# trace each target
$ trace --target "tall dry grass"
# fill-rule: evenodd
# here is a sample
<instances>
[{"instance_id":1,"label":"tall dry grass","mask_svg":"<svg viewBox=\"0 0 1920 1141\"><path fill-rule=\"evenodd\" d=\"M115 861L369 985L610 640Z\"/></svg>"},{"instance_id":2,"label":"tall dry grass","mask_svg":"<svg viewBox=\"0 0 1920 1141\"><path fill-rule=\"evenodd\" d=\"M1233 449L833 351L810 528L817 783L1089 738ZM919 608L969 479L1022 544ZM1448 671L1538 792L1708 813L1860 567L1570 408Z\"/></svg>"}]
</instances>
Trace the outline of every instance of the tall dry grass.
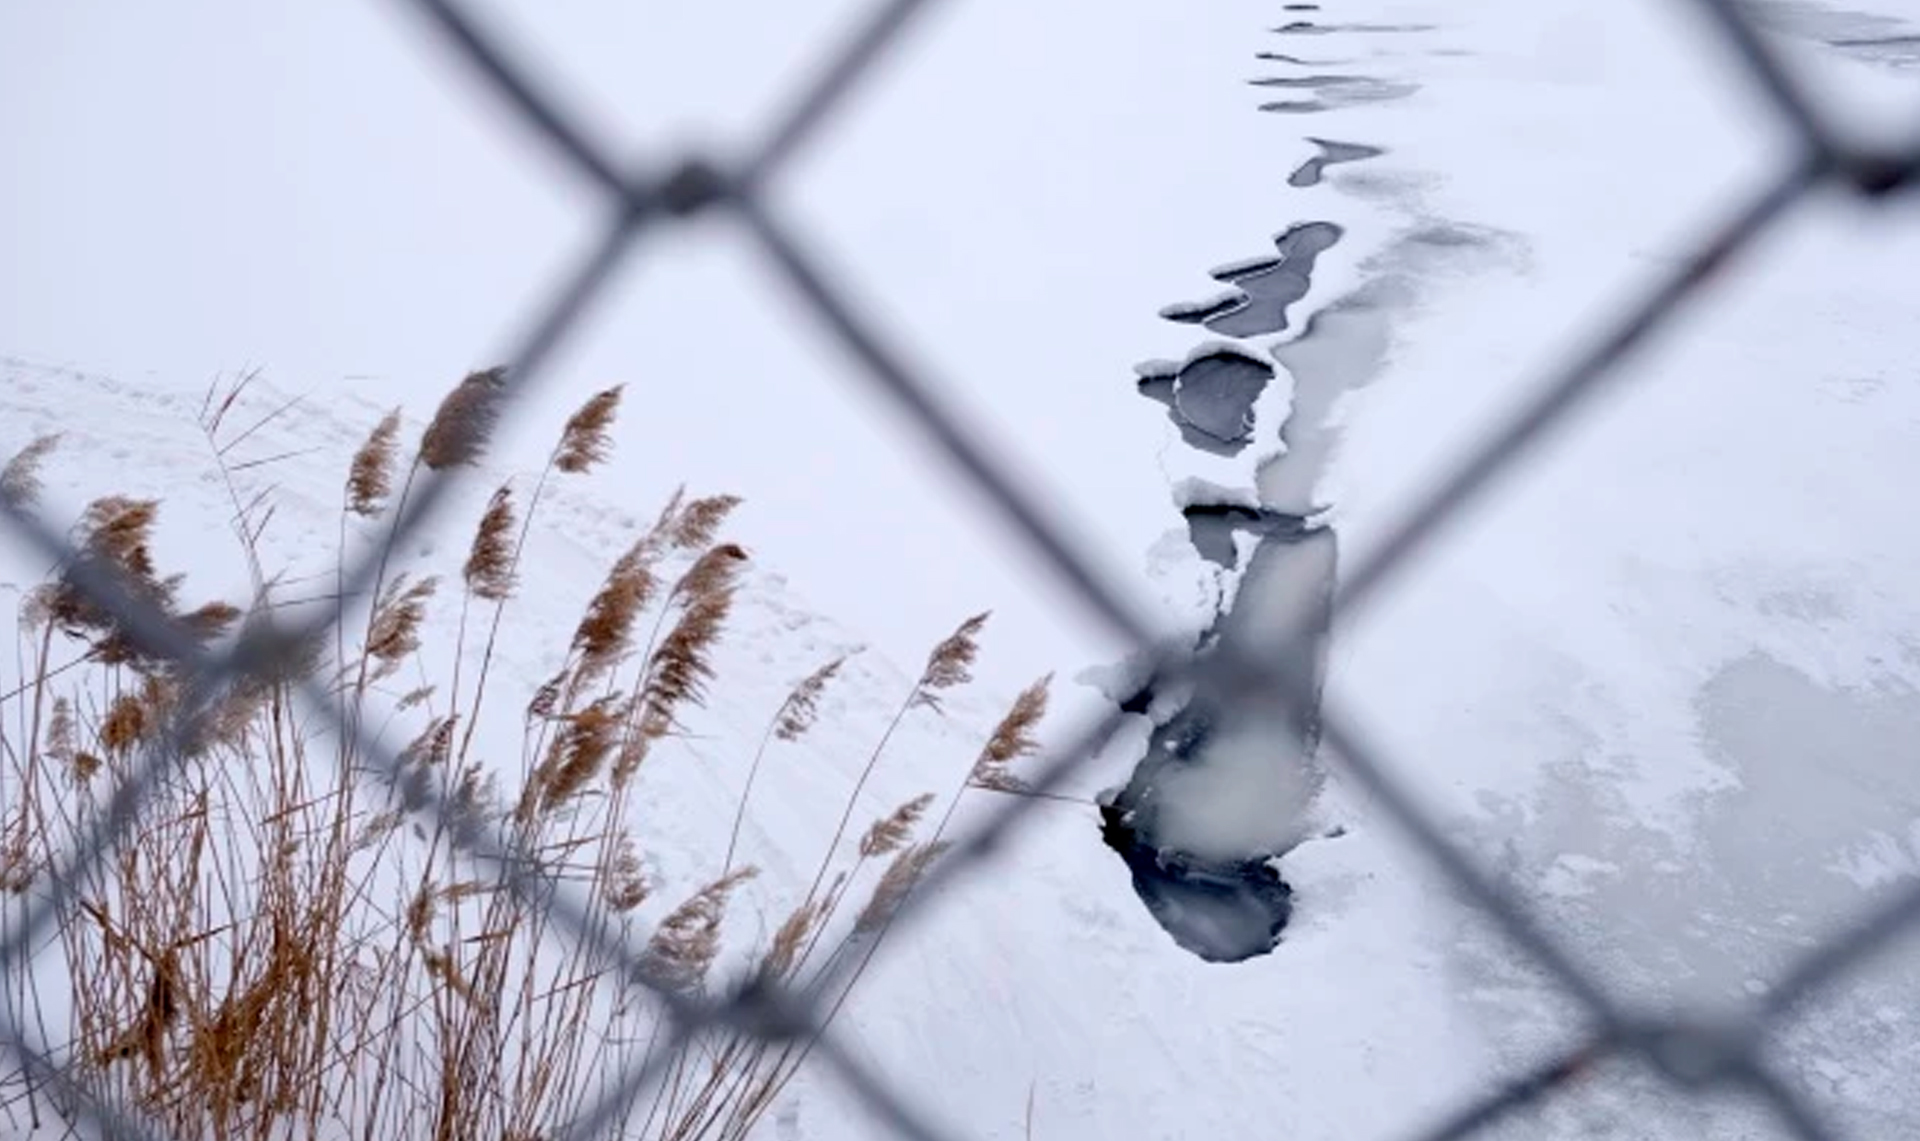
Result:
<instances>
[{"instance_id":1,"label":"tall dry grass","mask_svg":"<svg viewBox=\"0 0 1920 1141\"><path fill-rule=\"evenodd\" d=\"M763 945L728 945L728 907L758 889L756 868L736 862L762 767L812 734L846 659L828 660L793 686L741 763L742 791L711 880L666 886L649 869L639 782L644 768L726 681L715 664L750 556L722 535L737 498L674 496L613 564L569 636L561 669L529 693L505 692L495 678L504 615L537 572L523 560L551 481L585 475L608 458L622 390L599 392L568 421L542 472L492 493L459 568L440 578L394 569L384 525L402 511L422 472L476 463L494 427L507 373L489 368L456 385L408 455L398 409L381 419L345 466L333 580L339 588L352 546L383 542L370 604L345 606L325 643L301 648L270 673L227 685L129 831L92 867L70 867L75 843L165 739L188 684L174 664L149 657L76 585L71 567L58 568L22 605L15 663L22 683L0 699L0 939L17 929L28 901L49 901L54 875L70 877L49 937L3 986L0 1009L23 1021L85 1090L125 1098L180 1138L554 1138L633 1068L666 1049L665 1080L629 1108L619 1135L685 1141L747 1137L807 1059L811 1041L767 1044L729 1028L672 1037L654 1002L593 947L605 936L637 951L654 978L690 996L766 982L825 986L825 1018L839 1014L904 901L941 851L956 802L969 788L1020 791L1009 765L1028 753L1047 699L1045 679L1023 694L943 800L929 791L852 830L866 786L907 717L943 716L942 695L968 682L987 615L972 617L935 647L871 749L823 846L810 884ZM184 578L162 572L153 552L160 501L112 495L90 503L73 530L80 556L107 566L210 649L313 594L314 584L268 571L262 538L274 509L270 494L246 494L228 456L248 379L208 398L201 418L253 585L245 607L218 600L188 606ZM84 1108L19 1070L0 1079L0 1129L64 1132ZM375 761L295 693L317 679L347 727L404 743L399 782L374 780ZM33 440L0 471L0 496L34 510L57 439ZM452 837L463 826L490 828L539 886L532 895L507 890L505 870L463 857ZM563 892L584 903L594 940L562 930L548 905ZM477 737L483 712L505 701L516 712L518 740ZM423 810L434 792L453 819Z\"/></svg>"}]
</instances>

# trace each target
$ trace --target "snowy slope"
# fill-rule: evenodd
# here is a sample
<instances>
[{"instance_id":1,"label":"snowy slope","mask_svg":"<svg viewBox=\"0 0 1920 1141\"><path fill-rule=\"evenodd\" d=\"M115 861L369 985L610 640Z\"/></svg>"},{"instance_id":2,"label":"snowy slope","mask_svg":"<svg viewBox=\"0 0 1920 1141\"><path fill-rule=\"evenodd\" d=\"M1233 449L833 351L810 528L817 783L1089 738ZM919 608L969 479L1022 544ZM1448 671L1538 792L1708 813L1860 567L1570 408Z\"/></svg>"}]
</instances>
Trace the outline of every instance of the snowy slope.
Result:
<instances>
[{"instance_id":1,"label":"snowy slope","mask_svg":"<svg viewBox=\"0 0 1920 1141\"><path fill-rule=\"evenodd\" d=\"M1595 332L1788 152L1729 58L1677 4L1328 0L1314 13L1221 3L945 8L781 194L882 312L1131 590L1187 629L1233 584L1194 556L1173 506L1191 477L1245 494L1296 395L1283 375L1255 409L1257 444L1233 459L1197 454L1133 386L1136 362L1181 358L1213 336L1152 314L1209 295L1208 269L1269 252L1272 236L1304 220L1340 225L1285 333L1248 339L1287 370L1343 369L1321 483L1349 566L1424 481L1567 350ZM1372 608L1334 631L1329 683L1432 806L1615 985L1640 1000L1749 998L1820 935L1920 866L1920 785L1906 751L1920 724L1920 609L1911 586L1918 324L1904 302L1920 243L1910 204L1819 203L1799 213L1639 362L1633 389L1562 439ZM84 132L9 113L0 138L54 178L7 185L0 349L102 366L82 377L10 367L0 393L7 450L56 420L170 481L201 468L189 417L207 372L261 360L282 390L320 397L276 432L345 449L396 390L423 407L558 265L550 250L579 235L570 190L552 190L448 88L416 78L412 47L359 15L235 23L228 12L191 17L257 50L218 74L145 52L138 16L108 35L31 25L0 40L16 62L81 57L89 66L0 68L5 90L55 91ZM1299 910L1275 953L1226 967L1188 957L1148 918L1085 806L1043 805L1016 843L882 958L848 1015L866 1057L971 1136L1021 1137L1030 1092L1035 1137L1395 1136L1568 1040L1579 1024L1339 780L1337 760L1318 816L1347 834L1308 842L1282 861ZM965 612L995 606L979 702L913 739L871 791L876 809L953 780L1001 698L1038 671L1110 661L1113 646L1077 620L885 416L842 387L841 365L760 284L751 260L708 232L660 243L676 264L644 267L562 364L567 394L619 379L658 395L603 484L560 498L548 622L568 622L621 533L680 479L749 496L737 530L773 573L732 643L762 688L711 712L715 729L748 735L816 656L872 641L844 697L845 736L771 773L753 847L776 890L807 871L818 829L918 653ZM750 121L799 70L799 45L848 9L773 7L735 38L682 11L671 31L730 64L674 71L652 12L607 35L604 11L502 14L573 69L605 117L638 132ZM1911 968L1897 958L1782 1042L1782 1065L1861 1137L1906 1137L1920 1120L1906 1077L1920 1060ZM1603 1070L1512 1136L1774 1136L1740 1107L1676 1103L1635 1075ZM1825 44L1805 4L1783 45L1867 129L1914 105L1910 69ZM688 807L656 855L677 878L706 870L741 776L719 749L661 787ZM854 1137L869 1127L831 1082L812 1080L776 1116L782 1137ZM1384 149L1294 187L1311 135ZM326 527L338 463L316 459L288 526ZM1352 76L1320 110L1255 112L1301 92L1243 79ZM129 203L107 181L134 140L185 148L146 156L156 184ZM174 102L127 106L89 76L178 81ZM346 86L305 42L357 53L366 78ZM1882 0L1851 6L1911 28L1920 14ZM565 400L515 437L543 448ZM69 503L107 473L62 468ZM273 94L260 111L222 96L249 83ZM1082 792L1124 776L1124 747ZM172 540L182 559L205 545L191 529Z\"/></svg>"},{"instance_id":2,"label":"snowy slope","mask_svg":"<svg viewBox=\"0 0 1920 1141\"><path fill-rule=\"evenodd\" d=\"M1216 971L1176 950L1131 897L1123 867L1097 842L1091 805L1041 805L1039 824L986 881L944 903L954 909L892 945L855 1000L848 1029L889 1075L929 1093L938 1086L920 1075L946 1073L950 1089L971 1089L975 1108L962 1116L931 1098L935 1109L985 1135L1019 1129L1030 1086L1038 1118L1077 1130L1118 1128L1121 1112L1171 1135L1209 1120L1182 1097L1151 1106L1114 1101L1108 1092L1164 1054L1175 1059L1206 1041L1209 1053L1177 1063L1174 1080L1225 1069L1242 1048L1279 1061L1293 1033L1328 1049L1323 989L1278 993L1250 1008L1246 976ZM3 366L8 452L45 431L64 433L44 472L50 516L119 488L163 498L156 559L188 574L187 597L243 596L248 584L239 546L226 525L232 505L194 418L204 394L9 361ZM668 892L715 875L752 744L792 682L825 659L862 646L849 630L821 618L769 567L752 577L716 665L723 681L710 708L688 718L690 736L650 760L643 781L648 871ZM867 649L828 692L819 730L800 745L773 755L760 775L741 855L764 870L728 928L731 948L758 946L806 884L830 823L910 681L911 672ZM599 574L646 519L587 483L557 488L527 557L540 571L513 608L499 680L507 722L483 727L483 740L511 741L520 699L546 677ZM343 462L377 408L294 403L227 454L242 500L269 488L279 508L261 540L265 564L327 579ZM1000 709L982 693L960 691L939 715L909 716L862 799L861 821L924 791L949 797ZM1348 1050L1401 1059L1394 1033L1419 995L1441 992L1420 982L1429 964L1393 961L1393 949L1410 943L1416 897L1410 885L1392 891L1402 906L1355 924L1310 957L1364 955L1372 986L1401 996L1339 1032ZM421 574L456 566L487 489L509 471L490 468L449 511L448 540L409 544L398 566ZM803 1078L782 1117L810 1135L841 1136L850 1113L837 1090ZM1395 1068L1432 1067L1436 1093L1444 1084L1447 1035L1440 1026L1404 1044L1433 1056L1398 1061ZM1332 847L1307 859L1327 867L1317 891L1324 902L1341 882L1351 891L1367 876ZM239 424L287 405L289 395L262 381L235 408ZM38 579L41 567L11 551L2 575L9 597ZM1338 1049L1298 1089L1333 1083L1346 1060ZM957 828L996 798L975 792L962 805ZM1223 1102L1208 1127L1224 1128L1245 1110ZM1084 1056L1090 1041L1118 1044L1111 1054ZM983 661L994 657L996 627L988 626ZM453 617L444 609L433 623L444 639ZM1324 912L1301 924L1306 947Z\"/></svg>"}]
</instances>

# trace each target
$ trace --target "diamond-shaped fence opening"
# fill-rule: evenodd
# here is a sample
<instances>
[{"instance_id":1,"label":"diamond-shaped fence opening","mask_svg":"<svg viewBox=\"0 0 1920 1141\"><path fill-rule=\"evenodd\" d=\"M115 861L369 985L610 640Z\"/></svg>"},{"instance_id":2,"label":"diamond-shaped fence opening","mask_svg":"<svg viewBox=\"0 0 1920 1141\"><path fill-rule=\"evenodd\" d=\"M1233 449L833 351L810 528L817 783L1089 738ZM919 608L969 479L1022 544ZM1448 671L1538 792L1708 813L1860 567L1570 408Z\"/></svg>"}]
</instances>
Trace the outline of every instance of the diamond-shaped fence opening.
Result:
<instances>
[{"instance_id":1,"label":"diamond-shaped fence opening","mask_svg":"<svg viewBox=\"0 0 1920 1141\"><path fill-rule=\"evenodd\" d=\"M1090 562L1051 526L1048 512L1006 475L945 409L941 388L844 295L763 193L793 155L855 95L872 64L892 49L930 0L887 0L875 6L737 164L694 153L652 168L633 168L559 105L544 84L453 0L399 0L428 23L509 113L520 118L607 200L613 223L533 318L509 368L515 382L490 394L501 414L534 397L552 354L647 232L699 215L720 215L742 228L774 277L792 292L846 356L848 380L904 411L928 448L975 485L1093 615L1145 653L1154 653L1153 624L1105 587ZM1468 1136L1615 1058L1634 1058L1677 1091L1741 1092L1761 1101L1791 1133L1814 1140L1837 1136L1762 1054L1770 1027L1920 922L1920 885L1911 885L1791 967L1752 1009L1733 1019L1678 1011L1652 1018L1629 1012L1491 876L1477 867L1393 781L1381 753L1340 709L1321 707L1322 741L1458 890L1586 1010L1592 1033L1586 1044L1510 1081L1424 1131L1430 1141ZM1343 576L1332 605L1336 617L1356 611L1404 572L1460 511L1497 484L1521 456L1571 425L1595 395L1628 379L1622 363L1646 339L1684 314L1707 284L1795 205L1822 187L1878 198L1920 182L1920 139L1904 151L1862 152L1841 141L1734 0L1690 0L1744 63L1754 90L1797 134L1798 156L1760 185L1585 352L1562 363L1542 387L1488 430L1471 456L1411 502L1370 556ZM216 657L31 514L0 503L12 538L47 559L73 566L73 581L147 653L174 663L191 682L163 735L146 748L137 778L125 783L0 947L0 978L19 967L84 869L100 860L135 819L142 800L166 778L218 694L238 677L275 671L304 638L335 620L327 613L300 630L255 627ZM823 978L804 988L751 987L722 1002L681 995L563 896L539 895L557 921L656 996L679 1043L705 1027L726 1026L776 1042L818 1036L817 1057L888 1127L919 1141L960 1135L928 1118L913 1096L853 1057L833 1034L821 1034L821 1001L837 980ZM1268 651L1311 636L1304 617L1256 652L1237 646L1202 659L1160 654L1150 684L1198 683L1235 702L1270 702L1301 711L1315 703L1311 684ZM86 1088L36 1047L32 1027L9 1022L3 1040L32 1079L62 1090L110 1136L157 1137L141 1111ZM944 879L968 874L1036 801L1012 798L956 845L894 918L911 925ZM429 788L419 811L446 827L469 856L498 863L511 890L530 898L540 887L499 837L458 816ZM604 1135L662 1072L673 1050L661 1048L570 1127L576 1141ZM1031 790L1043 795L1056 789L1119 728L1119 712L1083 729L1042 767ZM390 540L429 526L459 469L430 475L391 525ZM403 759L357 725L343 725L390 783L399 779ZM373 557L347 574L341 600L361 596L378 574ZM327 716L335 706L309 682L312 709Z\"/></svg>"}]
</instances>

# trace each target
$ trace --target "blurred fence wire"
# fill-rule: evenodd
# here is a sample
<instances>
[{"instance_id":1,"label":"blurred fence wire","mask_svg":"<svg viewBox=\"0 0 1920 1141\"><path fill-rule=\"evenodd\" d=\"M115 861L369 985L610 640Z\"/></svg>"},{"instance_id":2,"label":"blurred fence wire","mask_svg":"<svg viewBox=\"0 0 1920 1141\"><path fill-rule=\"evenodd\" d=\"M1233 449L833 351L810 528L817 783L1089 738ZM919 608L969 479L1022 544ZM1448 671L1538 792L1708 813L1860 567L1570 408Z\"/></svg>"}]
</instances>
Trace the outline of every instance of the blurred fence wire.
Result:
<instances>
[{"instance_id":1,"label":"blurred fence wire","mask_svg":"<svg viewBox=\"0 0 1920 1141\"><path fill-rule=\"evenodd\" d=\"M1193 682L1236 702L1269 701L1303 713L1316 703L1311 680L1278 665L1292 657L1228 649L1201 659L1158 651L1155 630L1051 524L1048 511L995 464L943 404L942 388L926 364L908 359L845 293L765 193L794 155L835 118L874 66L935 0L881 0L820 65L740 162L693 152L655 169L636 168L561 103L539 74L455 0L392 0L405 16L422 21L508 115L525 121L559 161L598 188L612 221L535 313L510 360L514 383L499 390L501 405L535 399L549 358L648 233L703 215L731 218L848 360L848 380L903 411L929 447L979 490L1094 616L1153 659L1153 686ZM1633 1057L1683 1091L1742 1090L1763 1100L1792 1134L1812 1141L1841 1139L1762 1054L1770 1033L1788 1014L1920 923L1920 883L1912 883L1797 963L1739 1018L1676 1011L1652 1017L1627 1010L1494 874L1476 866L1388 775L1394 769L1340 709L1321 706L1322 742L1458 889L1586 1010L1587 1044L1483 1094L1419 1134L1422 1141L1467 1137L1509 1112L1549 1097L1597 1060ZM1396 576L1410 571L1436 535L1604 390L1628 382L1627 359L1646 339L1680 318L1715 278L1798 203L1825 189L1876 199L1920 183L1920 132L1904 149L1866 149L1850 143L1790 75L1735 0L1672 0L1696 9L1742 63L1754 89L1793 130L1798 154L1761 184L1589 348L1559 365L1530 396L1489 429L1470 457L1408 504L1369 558L1348 570L1334 597L1336 620L1362 607ZM83 872L102 860L135 822L143 799L166 779L218 695L238 679L278 671L308 635L333 623L329 613L300 631L256 625L216 656L39 519L0 499L0 526L30 551L72 568L72 580L146 653L172 661L191 684L165 733L39 897L0 942L0 979L19 968ZM822 1027L821 997L831 992L830 979L799 988L753 986L720 1002L690 998L653 976L641 958L563 897L541 894L560 922L657 996L677 1043L709 1026L739 1028L774 1043L819 1037L815 1056L889 1129L915 1141L965 1136L921 1107L910 1088L877 1072ZM28 1027L9 1021L0 1038L32 1079L68 1094L109 1137L159 1138L139 1108L114 1103L47 1058ZM957 842L905 902L894 923L910 924L940 897L943 881L972 873L1035 801L1009 796L987 821ZM662 1048L567 1128L568 1141L609 1136L674 1055ZM427 790L425 807L473 857L499 862L513 891L532 899L541 886L494 838ZM1120 727L1118 711L1085 729L1044 763L1033 791L1053 791ZM391 525L390 541L430 526L460 468L433 473ZM390 783L400 780L402 757L359 726L342 724ZM375 578L377 554L349 574L341 600L359 597ZM1310 636L1306 617L1273 637L1275 648ZM313 709L331 712L338 706L308 681Z\"/></svg>"}]
</instances>

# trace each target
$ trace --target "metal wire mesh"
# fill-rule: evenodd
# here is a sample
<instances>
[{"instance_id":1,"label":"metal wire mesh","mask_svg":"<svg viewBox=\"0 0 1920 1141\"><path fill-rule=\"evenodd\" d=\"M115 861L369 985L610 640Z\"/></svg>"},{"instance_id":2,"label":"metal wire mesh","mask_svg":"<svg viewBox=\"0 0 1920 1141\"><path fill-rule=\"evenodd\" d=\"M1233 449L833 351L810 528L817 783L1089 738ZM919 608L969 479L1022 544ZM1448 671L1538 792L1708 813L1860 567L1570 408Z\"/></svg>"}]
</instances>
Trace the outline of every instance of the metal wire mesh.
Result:
<instances>
[{"instance_id":1,"label":"metal wire mesh","mask_svg":"<svg viewBox=\"0 0 1920 1141\"><path fill-rule=\"evenodd\" d=\"M1154 659L1153 685L1196 682L1238 701L1269 701L1303 712L1314 702L1312 682L1276 664L1288 656L1227 649L1203 659L1154 651L1153 623L1133 610L945 409L930 370L892 347L881 329L844 296L762 191L811 136L822 130L931 0L885 0L835 49L742 161L728 165L694 153L663 172L634 171L543 88L538 75L451 0L394 0L406 14L422 19L505 106L603 195L613 220L585 258L552 292L512 357L503 403L533 399L550 356L647 232L699 215L725 215L746 231L768 267L846 353L850 379L903 409L929 447L978 488L1094 616ZM1736 1021L1679 1011L1651 1019L1630 1012L1530 915L1524 902L1460 850L1391 778L1380 752L1340 709L1319 707L1323 742L1453 884L1586 1011L1592 1030L1588 1043L1508 1082L1420 1134L1429 1141L1466 1137L1517 1108L1542 1100L1601 1058L1632 1056L1681 1090L1741 1089L1757 1095L1793 1134L1814 1141L1839 1136L1761 1056L1764 1039L1790 1012L1920 923L1920 884L1911 884L1842 933L1808 953ZM1681 316L1706 285L1794 206L1824 187L1875 199L1920 182L1920 136L1899 150L1860 150L1841 139L1732 0L1683 0L1699 8L1739 57L1757 91L1796 134L1799 154L1701 240L1686 259L1484 438L1468 459L1409 504L1369 558L1349 570L1335 593L1334 617L1351 615L1412 566L1437 534L1604 389L1630 379L1622 364L1647 337ZM72 569L72 580L146 653L173 662L191 682L162 738L59 870L0 945L0 978L17 969L83 872L103 858L133 822L145 797L166 778L217 696L237 679L279 670L307 634L334 621L330 612L301 630L254 628L216 657L36 517L0 501L0 519L18 542ZM725 1026L775 1042L818 1037L817 1057L884 1125L916 1141L960 1136L917 1106L914 1096L855 1058L821 1023L820 1004L835 978L794 989L758 985L718 1003L692 999L666 985L574 903L541 895L560 923L658 998L676 1044L707 1027ZM9 1022L1 1039L33 1079L65 1092L110 1137L157 1138L141 1113L89 1091L37 1048L27 1027ZM912 924L948 878L968 875L1021 820L1032 799L1006 798L1004 805L939 861L893 921ZM538 885L499 841L427 789L425 808L470 856L497 861L511 890L528 898ZM572 1141L601 1137L662 1073L674 1050L659 1050L567 1129ZM1041 766L1033 791L1052 792L1120 727L1118 712L1086 728ZM429 527L459 469L431 474L391 526L389 540ZM390 784L401 777L402 757L357 725L341 724ZM349 573L340 600L358 597L378 574L373 556ZM1275 648L1311 636L1304 616L1269 642ZM331 715L335 704L310 680L304 683L313 708Z\"/></svg>"}]
</instances>

